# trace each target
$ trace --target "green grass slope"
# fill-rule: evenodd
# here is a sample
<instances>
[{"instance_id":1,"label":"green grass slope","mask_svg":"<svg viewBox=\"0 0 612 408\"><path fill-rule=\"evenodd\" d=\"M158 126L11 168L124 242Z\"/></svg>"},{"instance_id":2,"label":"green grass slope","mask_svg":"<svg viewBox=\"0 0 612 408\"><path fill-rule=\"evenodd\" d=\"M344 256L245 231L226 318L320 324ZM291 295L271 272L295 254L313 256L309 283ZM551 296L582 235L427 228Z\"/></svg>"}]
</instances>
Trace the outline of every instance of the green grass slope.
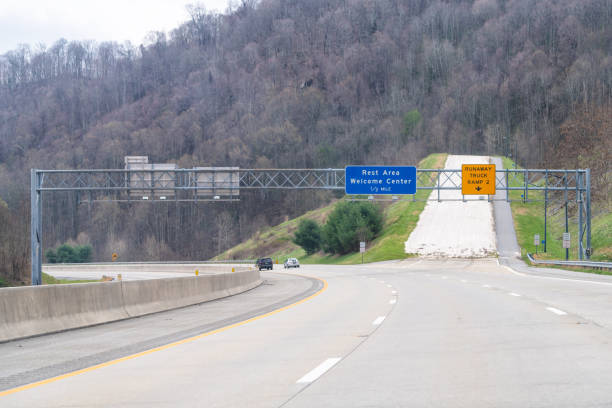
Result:
<instances>
[{"instance_id":1,"label":"green grass slope","mask_svg":"<svg viewBox=\"0 0 612 408\"><path fill-rule=\"evenodd\" d=\"M58 279L50 275L43 272L42 275L42 285L62 284L83 283L100 282L104 281L103 279L97 280L78 280L62 279Z\"/></svg>"},{"instance_id":2,"label":"green grass slope","mask_svg":"<svg viewBox=\"0 0 612 408\"><path fill-rule=\"evenodd\" d=\"M335 201L326 206L309 212L297 218L290 220L259 233L242 243L218 255L214 260L244 259L253 259L265 256L271 257L281 263L288 257L296 257L303 263L342 264L352 264L361 263L362 255L358 252L340 256L336 255L328 255L320 252L307 257L304 250L292 242L293 237L299 223L303 219L312 219L322 225L333 209ZM416 225L420 215L425 206L425 201L397 201L380 203L383 209L384 219L383 231L374 241L367 243L367 250L363 257L363 262L371 262L406 258L410 256L404 252L404 243ZM438 153L430 155L424 159L418 164L418 168L443 168L447 154ZM431 191L419 190L416 195L416 199L425 199Z\"/></svg>"},{"instance_id":3,"label":"green grass slope","mask_svg":"<svg viewBox=\"0 0 612 408\"><path fill-rule=\"evenodd\" d=\"M518 243L521 248L524 259L526 259L526 252L535 253L534 234L540 234L540 240L547 239L547 252L542 254L543 246L538 247L537 259L565 259L565 250L562 246L562 236L565 231L565 212L561 200L555 200L548 205L547 229L547 238L544 237L544 202L521 202L521 191L512 191L509 197L517 201L512 201L511 206ZM601 261L612 261L612 213L599 203L592 203L592 246L594 250L592 260ZM569 259L578 260L578 231L577 216L574 211L575 206L570 204L568 229L571 235L571 247L569 253ZM529 192L529 198L535 200L543 200L543 192ZM516 164L507 158L503 158L504 168L513 168Z\"/></svg>"}]
</instances>

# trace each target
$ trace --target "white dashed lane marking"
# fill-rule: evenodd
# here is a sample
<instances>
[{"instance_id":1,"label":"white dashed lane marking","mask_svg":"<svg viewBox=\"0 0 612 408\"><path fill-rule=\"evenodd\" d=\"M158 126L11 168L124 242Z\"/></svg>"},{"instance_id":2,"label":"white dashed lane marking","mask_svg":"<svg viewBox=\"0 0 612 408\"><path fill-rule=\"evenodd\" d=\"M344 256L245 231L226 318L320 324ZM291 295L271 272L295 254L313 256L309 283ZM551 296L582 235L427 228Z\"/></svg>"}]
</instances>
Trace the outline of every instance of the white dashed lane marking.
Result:
<instances>
[{"instance_id":1,"label":"white dashed lane marking","mask_svg":"<svg viewBox=\"0 0 612 408\"><path fill-rule=\"evenodd\" d=\"M309 383L314 381L317 379L330 369L342 359L337 357L335 358L329 358L298 380L297 383Z\"/></svg>"},{"instance_id":2,"label":"white dashed lane marking","mask_svg":"<svg viewBox=\"0 0 612 408\"><path fill-rule=\"evenodd\" d=\"M379 325L385 320L386 316L379 316L371 323L374 325Z\"/></svg>"},{"instance_id":3,"label":"white dashed lane marking","mask_svg":"<svg viewBox=\"0 0 612 408\"><path fill-rule=\"evenodd\" d=\"M558 315L567 315L567 313L559 309L552 307L547 307L546 309L549 311Z\"/></svg>"}]
</instances>

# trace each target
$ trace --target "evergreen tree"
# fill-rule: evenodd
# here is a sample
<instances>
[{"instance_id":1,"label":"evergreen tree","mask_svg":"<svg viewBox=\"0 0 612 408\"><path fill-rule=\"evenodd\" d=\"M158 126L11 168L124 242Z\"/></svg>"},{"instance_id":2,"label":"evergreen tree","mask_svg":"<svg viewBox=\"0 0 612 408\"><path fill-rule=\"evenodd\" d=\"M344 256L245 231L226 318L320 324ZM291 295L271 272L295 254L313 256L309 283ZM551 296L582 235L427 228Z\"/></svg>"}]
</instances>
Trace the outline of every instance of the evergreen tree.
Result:
<instances>
[{"instance_id":1,"label":"evergreen tree","mask_svg":"<svg viewBox=\"0 0 612 408\"><path fill-rule=\"evenodd\" d=\"M313 220L307 219L303 219L300 223L296 232L295 231L294 243L302 247L309 256L317 252L321 247L321 229L317 223Z\"/></svg>"}]
</instances>

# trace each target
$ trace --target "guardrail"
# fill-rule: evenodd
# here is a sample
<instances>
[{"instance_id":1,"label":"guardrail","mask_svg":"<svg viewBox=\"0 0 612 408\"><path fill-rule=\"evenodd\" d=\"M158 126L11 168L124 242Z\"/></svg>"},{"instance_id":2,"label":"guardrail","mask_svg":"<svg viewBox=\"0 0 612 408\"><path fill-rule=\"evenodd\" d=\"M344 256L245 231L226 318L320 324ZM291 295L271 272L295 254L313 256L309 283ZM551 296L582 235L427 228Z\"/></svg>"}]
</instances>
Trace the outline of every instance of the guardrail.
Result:
<instances>
[{"instance_id":1,"label":"guardrail","mask_svg":"<svg viewBox=\"0 0 612 408\"><path fill-rule=\"evenodd\" d=\"M535 260L530 253L527 253L528 258L532 263L540 265L570 266L574 266L591 268L598 269L612 269L612 262L606 262L584 261L572 261L550 260Z\"/></svg>"}]
</instances>

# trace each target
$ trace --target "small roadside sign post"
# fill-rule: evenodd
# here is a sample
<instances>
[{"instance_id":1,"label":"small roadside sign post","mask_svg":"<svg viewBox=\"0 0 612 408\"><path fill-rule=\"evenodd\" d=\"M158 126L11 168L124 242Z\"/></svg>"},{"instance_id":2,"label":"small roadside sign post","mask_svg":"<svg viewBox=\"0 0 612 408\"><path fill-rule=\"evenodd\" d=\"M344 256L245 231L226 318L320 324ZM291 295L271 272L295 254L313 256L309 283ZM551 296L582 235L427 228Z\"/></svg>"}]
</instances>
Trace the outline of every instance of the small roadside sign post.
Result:
<instances>
[{"instance_id":1,"label":"small roadside sign post","mask_svg":"<svg viewBox=\"0 0 612 408\"><path fill-rule=\"evenodd\" d=\"M570 248L570 234L569 232L565 232L564 234L563 232L563 248L568 249Z\"/></svg>"},{"instance_id":2,"label":"small roadside sign post","mask_svg":"<svg viewBox=\"0 0 612 408\"><path fill-rule=\"evenodd\" d=\"M360 244L360 252L362 255L362 265L363 263L363 258L365 251L366 246L365 248L366 243L363 241L361 241Z\"/></svg>"},{"instance_id":3,"label":"small roadside sign post","mask_svg":"<svg viewBox=\"0 0 612 408\"><path fill-rule=\"evenodd\" d=\"M570 259L569 258L569 249L571 245L571 236L569 232L565 232L564 234L563 232L563 248L565 249L566 255L566 260Z\"/></svg>"},{"instance_id":4,"label":"small roadside sign post","mask_svg":"<svg viewBox=\"0 0 612 408\"><path fill-rule=\"evenodd\" d=\"M494 164L462 164L462 182L461 186L463 195L495 195L496 191L495 185L496 181L496 168Z\"/></svg>"},{"instance_id":5,"label":"small roadside sign post","mask_svg":"<svg viewBox=\"0 0 612 408\"><path fill-rule=\"evenodd\" d=\"M534 234L534 243L536 254L538 253L538 247L540 243L540 235L538 234Z\"/></svg>"}]
</instances>

